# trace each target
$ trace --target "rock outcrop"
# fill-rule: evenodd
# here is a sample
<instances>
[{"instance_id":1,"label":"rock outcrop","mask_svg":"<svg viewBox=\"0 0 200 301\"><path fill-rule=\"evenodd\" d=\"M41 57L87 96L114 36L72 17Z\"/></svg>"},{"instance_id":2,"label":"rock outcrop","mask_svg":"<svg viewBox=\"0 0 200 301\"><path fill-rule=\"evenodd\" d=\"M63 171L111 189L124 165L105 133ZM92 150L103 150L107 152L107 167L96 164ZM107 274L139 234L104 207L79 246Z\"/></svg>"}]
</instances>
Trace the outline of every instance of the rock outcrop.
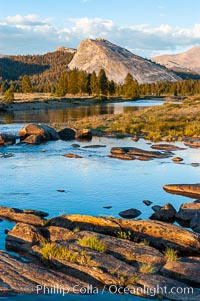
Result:
<instances>
[{"instance_id":1,"label":"rock outcrop","mask_svg":"<svg viewBox=\"0 0 200 301\"><path fill-rule=\"evenodd\" d=\"M165 223L144 220L138 221L123 220L115 218L108 218L78 215L68 215L52 218L42 226L35 226L24 223L17 223L8 233L6 240L6 248L11 251L17 252L24 255L23 261L4 252L0 251L0 296L7 296L14 293L39 294L45 294L45 287L56 289L58 294L69 293L80 294L83 290L88 294L92 294L94 288L96 293L103 289L110 292L121 293L125 290L127 294L142 296L148 298L155 297L159 299L163 297L171 300L190 301L198 301L200 297L200 291L193 286L199 287L200 281L199 277L200 261L200 246L199 237L193 233L172 225ZM176 260L169 257L163 251L168 247L173 247L172 254L179 252L180 257ZM183 257L182 252L192 253L190 257ZM26 210L28 214L32 214L33 210ZM40 216L44 212L35 211ZM14 209L20 213L23 210ZM186 290L190 284L190 290Z\"/></svg>"},{"instance_id":2,"label":"rock outcrop","mask_svg":"<svg viewBox=\"0 0 200 301\"><path fill-rule=\"evenodd\" d=\"M191 221L193 217L197 214L200 214L200 203L196 203L193 202L189 203L185 203L180 206L179 210L176 214L176 217L179 219L186 221Z\"/></svg>"},{"instance_id":3,"label":"rock outcrop","mask_svg":"<svg viewBox=\"0 0 200 301\"><path fill-rule=\"evenodd\" d=\"M42 226L44 225L45 221L43 218L44 216L42 211L40 216L39 211L36 211L36 214L34 214L34 211L26 211L14 208L5 207L1 206L0 209L0 217L14 221L19 222L26 223L31 225Z\"/></svg>"},{"instance_id":4,"label":"rock outcrop","mask_svg":"<svg viewBox=\"0 0 200 301\"><path fill-rule=\"evenodd\" d=\"M176 194L192 196L200 196L200 184L198 183L196 184L172 184L164 185L163 189L167 191L168 192Z\"/></svg>"},{"instance_id":5,"label":"rock outcrop","mask_svg":"<svg viewBox=\"0 0 200 301\"><path fill-rule=\"evenodd\" d=\"M60 217L53 218L48 221L47 226L52 226L63 227L72 230L78 227L81 230L91 231L99 233L108 235L117 236L119 232L130 233L130 239L133 240L137 238L139 241L148 240L151 245L159 249L164 249L167 247L173 248L177 250L185 253L200 254L200 241L198 235L174 225L158 221L136 220L125 220L114 218L109 218L97 217L74 214L75 215L68 215Z\"/></svg>"},{"instance_id":6,"label":"rock outcrop","mask_svg":"<svg viewBox=\"0 0 200 301\"><path fill-rule=\"evenodd\" d=\"M101 69L104 69L109 80L112 80L117 83L123 83L126 76L129 72L139 83L148 83L160 81L176 81L180 79L180 78L171 72L144 58L135 55L126 49L118 46L108 41L101 39L86 39L81 42L72 60L68 65L71 70L77 68L77 69L86 71L90 73L94 71L98 74Z\"/></svg>"},{"instance_id":7,"label":"rock outcrop","mask_svg":"<svg viewBox=\"0 0 200 301\"><path fill-rule=\"evenodd\" d=\"M45 141L52 140L57 140L60 138L58 134L55 129L47 125L43 124L29 124L25 126L20 130L19 135L22 141L23 140L27 138L27 137L31 135L35 135L40 136L41 140Z\"/></svg>"},{"instance_id":8,"label":"rock outcrop","mask_svg":"<svg viewBox=\"0 0 200 301\"><path fill-rule=\"evenodd\" d=\"M77 279L72 276L68 274L62 273L46 266L38 262L34 263L26 261L23 261L0 250L0 297L7 296L18 293L19 294L45 294L45 288L63 288L67 292L73 293L73 288L77 283ZM81 287L87 287L88 283L84 282L82 279L78 279L78 284ZM62 294L62 290L58 290L58 293Z\"/></svg>"},{"instance_id":9,"label":"rock outcrop","mask_svg":"<svg viewBox=\"0 0 200 301\"><path fill-rule=\"evenodd\" d=\"M168 203L161 207L158 207L158 211L157 209L154 214L151 216L151 220L152 219L163 221L168 221L172 220L175 216L176 212L176 209L170 204Z\"/></svg>"}]
</instances>

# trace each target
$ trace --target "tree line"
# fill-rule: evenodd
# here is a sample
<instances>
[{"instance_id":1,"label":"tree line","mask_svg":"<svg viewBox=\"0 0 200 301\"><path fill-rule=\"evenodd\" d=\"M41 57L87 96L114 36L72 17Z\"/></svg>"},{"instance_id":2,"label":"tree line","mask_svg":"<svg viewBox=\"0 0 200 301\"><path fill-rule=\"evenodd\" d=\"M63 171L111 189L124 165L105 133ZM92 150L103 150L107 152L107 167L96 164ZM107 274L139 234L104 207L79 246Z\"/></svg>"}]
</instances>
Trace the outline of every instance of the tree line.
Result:
<instances>
[{"instance_id":1,"label":"tree line","mask_svg":"<svg viewBox=\"0 0 200 301\"><path fill-rule=\"evenodd\" d=\"M47 92L59 97L63 97L68 94L73 95L92 95L97 96L101 99L114 96L119 97L123 97L131 99L148 95L163 96L171 95L178 96L183 96L200 94L200 80L195 80L189 79L176 82L170 82L164 81L155 83L139 84L129 72L126 77L123 84L117 84L109 80L104 70L102 68L99 73L93 72L91 74L81 70L75 69L71 71L62 72L56 83L49 83L44 90L37 84L35 84L31 77L27 74L22 77L20 81L10 81L10 82L1 80L1 91L4 95L4 101L12 101L14 96L14 92L30 93L35 92Z\"/></svg>"}]
</instances>

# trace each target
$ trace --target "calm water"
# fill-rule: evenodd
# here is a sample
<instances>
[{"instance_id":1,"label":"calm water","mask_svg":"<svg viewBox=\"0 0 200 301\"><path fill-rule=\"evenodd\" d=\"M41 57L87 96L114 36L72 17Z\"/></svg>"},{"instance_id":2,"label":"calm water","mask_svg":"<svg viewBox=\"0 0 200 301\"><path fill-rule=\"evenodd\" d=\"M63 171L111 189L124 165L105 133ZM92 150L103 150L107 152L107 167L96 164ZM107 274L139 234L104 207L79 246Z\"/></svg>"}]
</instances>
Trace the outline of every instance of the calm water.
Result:
<instances>
[{"instance_id":1,"label":"calm water","mask_svg":"<svg viewBox=\"0 0 200 301\"><path fill-rule=\"evenodd\" d=\"M104 103L87 106L73 106L63 109L38 110L26 111L18 111L14 112L0 113L0 123L5 123L9 124L14 123L39 122L49 123L50 122L65 122L69 120L76 120L84 117L97 115L112 114L117 114L125 112L130 112L138 110L144 108L144 107L162 105L164 100L138 100L136 101L122 102L106 104Z\"/></svg>"},{"instance_id":2,"label":"calm water","mask_svg":"<svg viewBox=\"0 0 200 301\"><path fill-rule=\"evenodd\" d=\"M170 202L178 209L180 204L192 200L185 197L168 194L162 188L165 183L194 183L199 182L200 174L200 167L194 168L189 164L200 161L199 149L190 149L174 152L179 156L184 158L184 164L173 163L170 158L160 160L156 159L147 162L141 161L124 161L108 158L112 146L133 146L149 150L151 146L142 139L135 143L130 139L94 138L90 143L80 142L80 149L75 149L71 146L73 142L53 141L39 146L17 145L0 148L0 153L13 153L14 157L5 159L0 158L1 169L0 182L0 206L11 206L23 209L27 208L43 210L49 212L51 217L57 215L65 213L76 213L92 215L111 215L117 217L120 211L133 207L142 210L141 218L148 218L152 213L152 209L144 205L142 201L148 199L160 205ZM110 299L118 301L133 300L133 301L144 300L133 296L118 296L105 294L97 296L60 296L48 297L32 296L27 299L31 301L60 300L72 300L88 301L99 300L106 301ZM3 220L0 224L0 249L5 249L5 240L4 230L12 228L13 224ZM0 125L0 131L17 133L23 124ZM82 155L83 159L72 159L61 156L70 152ZM92 149L85 149L81 147L91 144L107 145L105 148ZM27 300L26 295L12 298L21 301ZM65 189L64 193L57 192L58 189ZM113 206L108 210L103 206ZM175 144L183 147L182 143ZM11 298L2 298L6 300L11 300ZM47 152L41 152L43 148Z\"/></svg>"}]
</instances>

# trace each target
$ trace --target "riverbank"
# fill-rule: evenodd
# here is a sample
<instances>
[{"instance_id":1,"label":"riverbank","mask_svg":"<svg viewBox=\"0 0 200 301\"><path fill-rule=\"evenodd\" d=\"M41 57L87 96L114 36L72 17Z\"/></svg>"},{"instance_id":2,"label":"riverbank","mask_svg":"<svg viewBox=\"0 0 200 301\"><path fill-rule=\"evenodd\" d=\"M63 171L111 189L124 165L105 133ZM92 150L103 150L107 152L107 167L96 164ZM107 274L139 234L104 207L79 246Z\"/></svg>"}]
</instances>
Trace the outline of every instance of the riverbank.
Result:
<instances>
[{"instance_id":1,"label":"riverbank","mask_svg":"<svg viewBox=\"0 0 200 301\"><path fill-rule=\"evenodd\" d=\"M93 105L103 101L105 103L121 102L135 99L125 99L121 97L110 97L102 99L98 97L86 95L81 96L81 95L76 96L70 95L66 95L66 97L57 97L49 93L15 93L15 101L9 104L7 103L0 102L0 111L5 112L23 111L40 110L55 109L59 109L76 106L83 106L81 105L88 106Z\"/></svg>"},{"instance_id":2,"label":"riverbank","mask_svg":"<svg viewBox=\"0 0 200 301\"><path fill-rule=\"evenodd\" d=\"M67 123L69 127L80 128L89 128L104 134L109 133L118 133L119 136L123 137L123 135L128 134L135 135L139 137L143 137L146 139L154 141L181 141L187 138L200 138L200 98L191 97L179 103L167 103L161 106L156 106L147 108L135 112L112 115L87 117L75 122L71 121ZM55 125L59 127L59 123Z\"/></svg>"},{"instance_id":3,"label":"riverbank","mask_svg":"<svg viewBox=\"0 0 200 301\"><path fill-rule=\"evenodd\" d=\"M76 106L83 106L81 105L87 106L94 105L102 102L106 104L117 102L132 101L142 99L164 100L167 98L164 96L145 96L141 98L135 98L130 99L118 96L102 97L91 95L92 96L86 95L73 95L69 94L64 97L57 97L49 93L14 93L15 100L10 104L2 102L2 98L0 95L0 111L4 112L5 111L11 112L18 111L44 110L51 109L59 109ZM181 99L179 98L169 97L170 100Z\"/></svg>"}]
</instances>

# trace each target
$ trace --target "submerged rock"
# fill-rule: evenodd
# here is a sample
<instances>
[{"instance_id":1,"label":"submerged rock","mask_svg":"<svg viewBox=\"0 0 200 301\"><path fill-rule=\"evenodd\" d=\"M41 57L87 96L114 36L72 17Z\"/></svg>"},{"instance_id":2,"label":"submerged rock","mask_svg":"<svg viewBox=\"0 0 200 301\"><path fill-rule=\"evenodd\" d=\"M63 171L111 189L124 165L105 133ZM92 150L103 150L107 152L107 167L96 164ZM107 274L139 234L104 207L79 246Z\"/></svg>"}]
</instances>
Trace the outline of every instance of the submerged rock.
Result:
<instances>
[{"instance_id":1,"label":"submerged rock","mask_svg":"<svg viewBox=\"0 0 200 301\"><path fill-rule=\"evenodd\" d=\"M80 148L80 145L75 143L71 145L73 148Z\"/></svg>"},{"instance_id":2,"label":"submerged rock","mask_svg":"<svg viewBox=\"0 0 200 301\"><path fill-rule=\"evenodd\" d=\"M141 215L142 213L141 211L137 209L131 208L132 209L128 209L124 211L121 211L119 214L119 215L124 218L135 218Z\"/></svg>"},{"instance_id":3,"label":"submerged rock","mask_svg":"<svg viewBox=\"0 0 200 301\"><path fill-rule=\"evenodd\" d=\"M191 163L191 166L195 167L199 167L200 165L200 163Z\"/></svg>"},{"instance_id":4,"label":"submerged rock","mask_svg":"<svg viewBox=\"0 0 200 301\"><path fill-rule=\"evenodd\" d=\"M149 200L143 200L143 202L146 206L150 206L153 202Z\"/></svg>"},{"instance_id":5,"label":"submerged rock","mask_svg":"<svg viewBox=\"0 0 200 301\"><path fill-rule=\"evenodd\" d=\"M12 153L1 153L0 156L0 158L10 158L16 156Z\"/></svg>"},{"instance_id":6,"label":"submerged rock","mask_svg":"<svg viewBox=\"0 0 200 301\"><path fill-rule=\"evenodd\" d=\"M148 158L167 158L168 156L168 154L157 151L149 151L133 147L112 147L110 151L112 155L119 154L124 154L131 155Z\"/></svg>"},{"instance_id":7,"label":"submerged rock","mask_svg":"<svg viewBox=\"0 0 200 301\"><path fill-rule=\"evenodd\" d=\"M151 147L152 149L165 150L175 151L179 150L183 150L186 148L181 148L172 144L153 144Z\"/></svg>"},{"instance_id":8,"label":"submerged rock","mask_svg":"<svg viewBox=\"0 0 200 301\"><path fill-rule=\"evenodd\" d=\"M149 151L137 148L131 148L128 152L128 154L133 155L143 156L147 157L158 158L164 158L169 157L166 154L158 151Z\"/></svg>"},{"instance_id":9,"label":"submerged rock","mask_svg":"<svg viewBox=\"0 0 200 301\"><path fill-rule=\"evenodd\" d=\"M87 146L83 146L82 148L87 148L85 149L90 148L103 148L107 146L105 145L85 145Z\"/></svg>"},{"instance_id":10,"label":"submerged rock","mask_svg":"<svg viewBox=\"0 0 200 301\"><path fill-rule=\"evenodd\" d=\"M69 154L65 154L62 156L69 158L84 158L81 156L76 154L68 153Z\"/></svg>"},{"instance_id":11,"label":"submerged rock","mask_svg":"<svg viewBox=\"0 0 200 301\"><path fill-rule=\"evenodd\" d=\"M122 154L118 153L120 154L116 153L115 154L111 153L113 154L107 156L110 158L113 158L123 160L135 160L135 158L136 157L132 156L126 154Z\"/></svg>"}]
</instances>

